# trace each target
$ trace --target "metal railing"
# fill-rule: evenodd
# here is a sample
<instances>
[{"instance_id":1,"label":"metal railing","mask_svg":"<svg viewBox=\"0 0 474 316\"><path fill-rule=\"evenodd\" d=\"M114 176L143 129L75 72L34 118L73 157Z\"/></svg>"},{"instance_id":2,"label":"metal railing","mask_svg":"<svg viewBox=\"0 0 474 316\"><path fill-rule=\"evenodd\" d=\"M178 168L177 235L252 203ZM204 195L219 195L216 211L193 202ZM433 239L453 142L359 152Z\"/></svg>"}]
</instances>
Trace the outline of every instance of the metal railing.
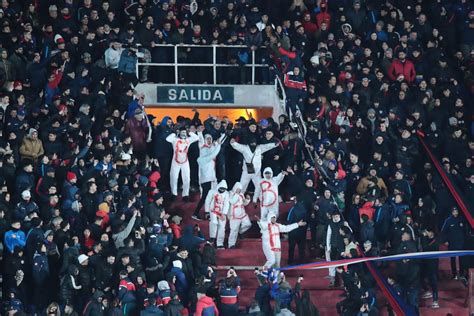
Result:
<instances>
[{"instance_id":1,"label":"metal railing","mask_svg":"<svg viewBox=\"0 0 474 316\"><path fill-rule=\"evenodd\" d=\"M246 69L250 68L251 72L251 80L245 82L250 82L253 86L256 82L256 69L268 69L269 65L265 63L261 63L257 62L257 55L262 59L261 57L264 53L265 47L261 47L256 50L250 50L248 46L244 45L194 45L180 44L176 45L168 44L158 44L153 48L165 48L172 49L172 62L142 62L140 61L136 63L136 74L138 79L139 77L140 67L148 66L149 67L168 67L167 70L174 69L174 83L176 84L180 83L180 68L189 67L201 67L212 68L212 84L219 84L218 75L219 68L240 67ZM205 62L184 62L179 60L179 54L184 52L179 51L182 49L207 49L212 53L212 63L210 59ZM223 50L228 53L231 51L244 51L248 53L249 61L245 63L230 64L221 62L223 58L218 58L218 51Z\"/></svg>"}]
</instances>

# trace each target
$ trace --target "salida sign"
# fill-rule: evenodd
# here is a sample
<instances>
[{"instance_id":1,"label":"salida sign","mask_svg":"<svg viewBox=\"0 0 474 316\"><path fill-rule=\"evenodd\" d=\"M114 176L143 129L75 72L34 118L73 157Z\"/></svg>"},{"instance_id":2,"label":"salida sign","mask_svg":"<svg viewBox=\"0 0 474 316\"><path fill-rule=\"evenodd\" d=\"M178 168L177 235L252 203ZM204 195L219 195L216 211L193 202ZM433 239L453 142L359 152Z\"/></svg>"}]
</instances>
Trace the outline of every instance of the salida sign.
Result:
<instances>
[{"instance_id":1,"label":"salida sign","mask_svg":"<svg viewBox=\"0 0 474 316\"><path fill-rule=\"evenodd\" d=\"M164 85L162 86L157 86L157 103L162 104L234 104L234 87L210 86L168 86Z\"/></svg>"}]
</instances>

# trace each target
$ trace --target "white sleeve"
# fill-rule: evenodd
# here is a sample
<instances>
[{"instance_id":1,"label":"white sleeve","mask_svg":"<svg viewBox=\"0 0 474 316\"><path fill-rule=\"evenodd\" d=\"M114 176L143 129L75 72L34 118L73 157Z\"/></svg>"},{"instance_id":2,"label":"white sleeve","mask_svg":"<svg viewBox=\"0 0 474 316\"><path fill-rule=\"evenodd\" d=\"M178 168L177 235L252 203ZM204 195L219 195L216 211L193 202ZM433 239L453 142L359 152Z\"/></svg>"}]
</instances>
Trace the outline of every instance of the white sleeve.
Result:
<instances>
[{"instance_id":1,"label":"white sleeve","mask_svg":"<svg viewBox=\"0 0 474 316\"><path fill-rule=\"evenodd\" d=\"M236 193L232 193L230 196L229 203L232 205L236 203L237 203L239 196L240 195Z\"/></svg>"},{"instance_id":2,"label":"white sleeve","mask_svg":"<svg viewBox=\"0 0 474 316\"><path fill-rule=\"evenodd\" d=\"M238 143L238 142L235 142L231 143L231 145L233 148L241 153L243 153L245 149L245 146Z\"/></svg>"},{"instance_id":3,"label":"white sleeve","mask_svg":"<svg viewBox=\"0 0 474 316\"><path fill-rule=\"evenodd\" d=\"M229 192L226 192L225 195L223 205L224 203L223 207L222 212L223 215L227 215L228 214L230 205L229 200Z\"/></svg>"},{"instance_id":4,"label":"white sleeve","mask_svg":"<svg viewBox=\"0 0 474 316\"><path fill-rule=\"evenodd\" d=\"M258 226L259 225L261 231L264 232L262 231L267 231L268 229L268 222L265 222L261 220L260 220L258 221L257 222Z\"/></svg>"},{"instance_id":5,"label":"white sleeve","mask_svg":"<svg viewBox=\"0 0 474 316\"><path fill-rule=\"evenodd\" d=\"M275 177L274 176L274 181L278 187L279 184L280 186L280 184L283 180L285 176L282 172Z\"/></svg>"},{"instance_id":6,"label":"white sleeve","mask_svg":"<svg viewBox=\"0 0 474 316\"><path fill-rule=\"evenodd\" d=\"M259 145L260 149L260 150L262 154L278 146L278 144L274 143L267 143L269 144L265 144Z\"/></svg>"},{"instance_id":7,"label":"white sleeve","mask_svg":"<svg viewBox=\"0 0 474 316\"><path fill-rule=\"evenodd\" d=\"M174 144L176 140L176 135L175 133L171 133L171 134L167 136L166 141L171 143Z\"/></svg>"},{"instance_id":8,"label":"white sleeve","mask_svg":"<svg viewBox=\"0 0 474 316\"><path fill-rule=\"evenodd\" d=\"M190 144L191 144L199 140L199 136L192 132L189 133L190 137L189 135L189 140Z\"/></svg>"},{"instance_id":9,"label":"white sleeve","mask_svg":"<svg viewBox=\"0 0 474 316\"><path fill-rule=\"evenodd\" d=\"M330 225L328 225L327 233L326 238L326 248L329 249L331 248L331 238L332 230Z\"/></svg>"},{"instance_id":10,"label":"white sleeve","mask_svg":"<svg viewBox=\"0 0 474 316\"><path fill-rule=\"evenodd\" d=\"M205 201L205 213L210 213L210 205L212 201L212 198L214 194L214 190L210 190L212 191L209 191Z\"/></svg>"},{"instance_id":11,"label":"white sleeve","mask_svg":"<svg viewBox=\"0 0 474 316\"><path fill-rule=\"evenodd\" d=\"M289 225L285 225L279 224L279 226L280 232L284 233L289 232L299 227L298 223L294 223Z\"/></svg>"},{"instance_id":12,"label":"white sleeve","mask_svg":"<svg viewBox=\"0 0 474 316\"><path fill-rule=\"evenodd\" d=\"M204 144L204 139L203 135L201 131L198 131L197 134L199 138L199 148L201 148Z\"/></svg>"}]
</instances>

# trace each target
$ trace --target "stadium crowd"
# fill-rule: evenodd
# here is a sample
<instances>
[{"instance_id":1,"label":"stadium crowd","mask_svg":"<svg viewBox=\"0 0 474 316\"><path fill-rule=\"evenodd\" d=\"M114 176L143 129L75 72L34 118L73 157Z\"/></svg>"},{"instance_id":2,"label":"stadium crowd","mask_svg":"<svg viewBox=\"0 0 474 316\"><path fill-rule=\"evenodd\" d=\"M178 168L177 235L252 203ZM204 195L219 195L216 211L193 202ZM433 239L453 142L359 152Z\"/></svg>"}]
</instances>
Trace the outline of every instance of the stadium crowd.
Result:
<instances>
[{"instance_id":1,"label":"stadium crowd","mask_svg":"<svg viewBox=\"0 0 474 316\"><path fill-rule=\"evenodd\" d=\"M290 264L295 263L294 250L298 247L300 263L323 257L327 260L437 250L446 242L449 250L473 249L474 233L418 139L423 138L470 209L474 210L473 174L474 6L468 0L364 0L145 0L133 1L109 0L2 0L0 6L1 35L0 70L0 231L2 252L2 315L319 315L300 277L294 288L274 268L280 266L280 232L288 232ZM258 120L240 117L235 123L227 118L202 117L154 118L143 107L144 96L133 90L138 81L173 82L173 69L142 67L137 79L136 63L174 61L173 49L158 44L244 45L248 48L228 48L217 61L237 66L220 70L219 81L226 83L247 82L244 69L253 50L259 62L269 64L257 76L260 83L270 82L276 74L285 84L288 115ZM226 219L230 222L229 248L239 247L238 236L252 226L244 208L249 204L260 204L259 226L262 234L262 246L267 262L254 274L259 285L252 306L239 306L239 273L231 268L222 280L216 280L216 248L224 249ZM433 299L431 307L438 308L438 260L399 260L388 282L417 311L420 299ZM353 265L346 269L329 269L329 286L344 286L346 296L336 307L340 315L378 315L374 280L363 265ZM188 202L190 193L201 187L202 194L193 216L198 226L183 226L181 216L166 211L176 198ZM209 58L204 48L190 47L179 51L179 62L203 63ZM452 278L465 283L472 258L452 258ZM179 82L202 83L211 80L205 68L179 73ZM294 203L287 217L279 215L279 201ZM204 236L199 229L209 217L210 236Z\"/></svg>"}]
</instances>

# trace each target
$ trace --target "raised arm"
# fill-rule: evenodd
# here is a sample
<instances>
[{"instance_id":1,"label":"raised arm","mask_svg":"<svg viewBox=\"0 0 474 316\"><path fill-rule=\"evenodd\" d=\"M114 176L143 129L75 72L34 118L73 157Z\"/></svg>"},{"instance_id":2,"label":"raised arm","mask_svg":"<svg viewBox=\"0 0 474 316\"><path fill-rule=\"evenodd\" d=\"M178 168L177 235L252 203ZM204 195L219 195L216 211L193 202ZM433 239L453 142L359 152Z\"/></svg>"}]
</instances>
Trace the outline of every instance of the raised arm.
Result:
<instances>
[{"instance_id":1,"label":"raised arm","mask_svg":"<svg viewBox=\"0 0 474 316\"><path fill-rule=\"evenodd\" d=\"M278 144L276 143L270 143L266 144L263 144L259 145L260 149L262 154L278 146Z\"/></svg>"},{"instance_id":2,"label":"raised arm","mask_svg":"<svg viewBox=\"0 0 474 316\"><path fill-rule=\"evenodd\" d=\"M230 140L232 141L230 143L233 148L241 153L243 153L245 149L245 146L240 144L234 140Z\"/></svg>"},{"instance_id":3,"label":"raised arm","mask_svg":"<svg viewBox=\"0 0 474 316\"><path fill-rule=\"evenodd\" d=\"M292 223L294 224L286 225L279 224L280 232L284 233L289 232L299 227L299 224L297 223Z\"/></svg>"},{"instance_id":4,"label":"raised arm","mask_svg":"<svg viewBox=\"0 0 474 316\"><path fill-rule=\"evenodd\" d=\"M176 140L176 135L175 133L171 133L171 134L167 136L166 141L172 143L173 145Z\"/></svg>"},{"instance_id":5,"label":"raised arm","mask_svg":"<svg viewBox=\"0 0 474 316\"><path fill-rule=\"evenodd\" d=\"M279 185L283 180L285 176L286 175L282 172L280 172L275 178L274 176L274 180L277 185Z\"/></svg>"},{"instance_id":6,"label":"raised arm","mask_svg":"<svg viewBox=\"0 0 474 316\"><path fill-rule=\"evenodd\" d=\"M191 132L188 134L190 135L189 138L190 144L191 144L199 140L199 136L195 133Z\"/></svg>"},{"instance_id":7,"label":"raised arm","mask_svg":"<svg viewBox=\"0 0 474 316\"><path fill-rule=\"evenodd\" d=\"M204 144L204 139L202 131L198 131L197 134L199 138L199 142L198 144L200 149Z\"/></svg>"}]
</instances>

